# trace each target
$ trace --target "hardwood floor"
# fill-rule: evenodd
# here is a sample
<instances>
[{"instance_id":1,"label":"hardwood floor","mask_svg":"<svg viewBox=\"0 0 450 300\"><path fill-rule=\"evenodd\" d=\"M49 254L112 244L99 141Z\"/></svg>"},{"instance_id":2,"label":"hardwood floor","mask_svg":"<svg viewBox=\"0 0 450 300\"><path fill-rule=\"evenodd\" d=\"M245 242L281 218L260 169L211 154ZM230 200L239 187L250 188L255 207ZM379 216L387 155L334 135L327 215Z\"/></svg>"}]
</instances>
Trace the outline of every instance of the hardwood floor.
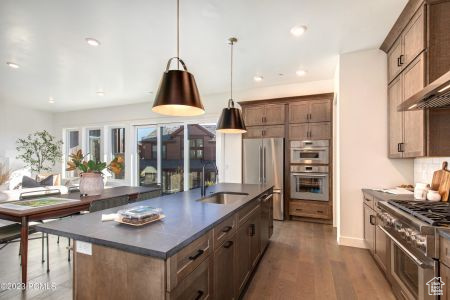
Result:
<instances>
[{"instance_id":1,"label":"hardwood floor","mask_svg":"<svg viewBox=\"0 0 450 300\"><path fill-rule=\"evenodd\" d=\"M275 231L270 245L261 261L244 297L245 300L274 299L381 299L395 299L391 289L388 283L367 250L337 245L335 231L332 226L326 225L293 221L275 222Z\"/></svg>"},{"instance_id":2,"label":"hardwood floor","mask_svg":"<svg viewBox=\"0 0 450 300\"><path fill-rule=\"evenodd\" d=\"M275 222L275 231L270 245L261 261L244 297L245 300L279 299L395 299L390 287L367 250L341 246L337 246L335 230L329 225L325 225L292 221ZM46 264L41 264L41 240L30 240L29 265L29 281L40 283L53 283L57 286L55 290L49 290L29 289L24 292L16 290L0 290L0 300L7 299L72 299L72 265L67 260L67 238L61 238L61 242L57 245L55 236L50 236L50 273L46 273ZM18 243L13 243L0 251L0 283L11 282L20 282L20 259L18 255Z\"/></svg>"}]
</instances>

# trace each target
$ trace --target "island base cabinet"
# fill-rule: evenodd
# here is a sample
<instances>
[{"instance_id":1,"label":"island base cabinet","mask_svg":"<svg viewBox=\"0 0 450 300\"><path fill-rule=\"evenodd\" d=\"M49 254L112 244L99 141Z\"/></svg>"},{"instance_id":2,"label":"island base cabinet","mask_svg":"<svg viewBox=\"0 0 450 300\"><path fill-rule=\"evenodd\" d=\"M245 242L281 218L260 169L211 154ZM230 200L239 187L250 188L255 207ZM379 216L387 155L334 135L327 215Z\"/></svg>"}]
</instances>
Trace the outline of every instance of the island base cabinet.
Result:
<instances>
[{"instance_id":1,"label":"island base cabinet","mask_svg":"<svg viewBox=\"0 0 450 300\"><path fill-rule=\"evenodd\" d=\"M211 257L208 257L187 277L181 282L177 286L174 290L167 294L166 299L171 300L183 300L190 299L194 300L213 299L212 294L212 284L213 276L212 272L213 268L213 262Z\"/></svg>"},{"instance_id":2,"label":"island base cabinet","mask_svg":"<svg viewBox=\"0 0 450 300\"><path fill-rule=\"evenodd\" d=\"M234 280L234 264L236 244L235 243L235 237L233 237L224 242L214 253L214 299L219 300L226 300L235 299Z\"/></svg>"}]
</instances>

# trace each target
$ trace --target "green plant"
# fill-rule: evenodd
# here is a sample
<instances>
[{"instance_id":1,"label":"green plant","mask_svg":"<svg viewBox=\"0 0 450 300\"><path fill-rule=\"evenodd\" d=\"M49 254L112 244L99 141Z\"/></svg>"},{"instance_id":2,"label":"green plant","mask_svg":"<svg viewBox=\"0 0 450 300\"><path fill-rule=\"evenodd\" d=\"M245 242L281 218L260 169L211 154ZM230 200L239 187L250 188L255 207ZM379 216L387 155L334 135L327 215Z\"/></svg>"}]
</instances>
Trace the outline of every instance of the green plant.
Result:
<instances>
[{"instance_id":1,"label":"green plant","mask_svg":"<svg viewBox=\"0 0 450 300\"><path fill-rule=\"evenodd\" d=\"M63 142L44 130L45 131L39 131L29 135L23 139L18 139L16 142L16 149L18 153L16 158L24 161L26 165L30 167L31 171L39 174L43 171L51 171L56 162L61 160L62 156L62 152L61 147Z\"/></svg>"},{"instance_id":2,"label":"green plant","mask_svg":"<svg viewBox=\"0 0 450 300\"><path fill-rule=\"evenodd\" d=\"M117 156L108 164L104 162L97 161L91 160L85 160L85 155L81 152L83 151L79 150L73 153L69 157L71 161L68 161L66 171L72 171L78 168L81 172L88 173L101 173L104 169L108 169L117 175L122 171L123 167L123 163L124 161L122 156Z\"/></svg>"}]
</instances>

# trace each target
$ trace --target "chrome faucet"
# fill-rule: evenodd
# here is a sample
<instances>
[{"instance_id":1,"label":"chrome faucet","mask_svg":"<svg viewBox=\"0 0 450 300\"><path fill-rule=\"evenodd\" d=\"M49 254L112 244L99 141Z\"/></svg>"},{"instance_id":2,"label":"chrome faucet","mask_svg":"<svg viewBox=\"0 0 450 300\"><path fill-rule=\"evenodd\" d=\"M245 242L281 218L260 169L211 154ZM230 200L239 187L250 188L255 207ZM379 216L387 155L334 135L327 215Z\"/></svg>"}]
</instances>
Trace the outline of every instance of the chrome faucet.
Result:
<instances>
[{"instance_id":1,"label":"chrome faucet","mask_svg":"<svg viewBox=\"0 0 450 300\"><path fill-rule=\"evenodd\" d=\"M207 187L205 183L205 170L208 165L210 165L214 167L215 169L215 183L219 182L218 181L218 169L216 164L214 161L210 161L202 164L202 170L200 183L200 187L201 197L205 197L206 195L206 191Z\"/></svg>"}]
</instances>

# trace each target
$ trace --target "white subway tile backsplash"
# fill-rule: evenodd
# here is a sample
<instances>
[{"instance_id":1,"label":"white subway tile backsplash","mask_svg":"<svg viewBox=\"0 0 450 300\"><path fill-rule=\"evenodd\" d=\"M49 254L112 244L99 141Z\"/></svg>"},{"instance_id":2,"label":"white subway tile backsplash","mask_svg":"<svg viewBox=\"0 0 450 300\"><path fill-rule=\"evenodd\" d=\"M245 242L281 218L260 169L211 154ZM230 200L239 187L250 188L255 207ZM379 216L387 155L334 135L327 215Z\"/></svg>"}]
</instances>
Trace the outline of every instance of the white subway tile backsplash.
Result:
<instances>
[{"instance_id":1,"label":"white subway tile backsplash","mask_svg":"<svg viewBox=\"0 0 450 300\"><path fill-rule=\"evenodd\" d=\"M417 183L421 182L426 183L431 183L434 171L435 171L441 168L444 161L450 162L450 157L435 157L431 158L418 158L414 159L414 182Z\"/></svg>"}]
</instances>

